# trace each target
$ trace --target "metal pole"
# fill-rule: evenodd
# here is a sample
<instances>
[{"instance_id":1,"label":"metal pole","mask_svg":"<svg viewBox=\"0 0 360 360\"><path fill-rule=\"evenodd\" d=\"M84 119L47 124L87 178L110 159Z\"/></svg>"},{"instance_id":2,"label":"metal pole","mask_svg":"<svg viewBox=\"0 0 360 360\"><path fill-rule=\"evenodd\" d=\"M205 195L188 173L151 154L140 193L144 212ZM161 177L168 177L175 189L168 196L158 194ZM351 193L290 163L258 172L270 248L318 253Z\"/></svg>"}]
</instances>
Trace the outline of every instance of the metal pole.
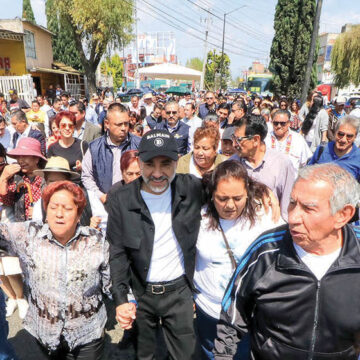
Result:
<instances>
[{"instance_id":1,"label":"metal pole","mask_svg":"<svg viewBox=\"0 0 360 360\"><path fill-rule=\"evenodd\" d=\"M306 101L307 95L309 90L311 74L313 65L313 60L316 47L316 45L319 29L319 24L321 12L322 4L322 0L318 0L317 3L315 16L313 25L313 29L308 58L304 81L303 83L301 95L301 100L302 104Z\"/></svg>"},{"instance_id":2,"label":"metal pole","mask_svg":"<svg viewBox=\"0 0 360 360\"><path fill-rule=\"evenodd\" d=\"M138 71L138 63L139 59L138 46L138 28L137 9L137 1L135 0L135 16L136 34L136 64L135 79L135 88L139 88L140 86L139 76Z\"/></svg>"},{"instance_id":3,"label":"metal pole","mask_svg":"<svg viewBox=\"0 0 360 360\"><path fill-rule=\"evenodd\" d=\"M208 35L210 22L210 17L209 13L206 20L205 20L207 24L206 27L205 36L204 53L203 60L202 73L200 86L200 90L204 90L205 76L206 69L207 59Z\"/></svg>"},{"instance_id":4,"label":"metal pole","mask_svg":"<svg viewBox=\"0 0 360 360\"><path fill-rule=\"evenodd\" d=\"M221 65L220 86L220 90L222 90L222 81L224 73L223 74L224 66L224 49L225 33L226 15L228 14L224 13L223 30L222 48L221 61Z\"/></svg>"}]
</instances>

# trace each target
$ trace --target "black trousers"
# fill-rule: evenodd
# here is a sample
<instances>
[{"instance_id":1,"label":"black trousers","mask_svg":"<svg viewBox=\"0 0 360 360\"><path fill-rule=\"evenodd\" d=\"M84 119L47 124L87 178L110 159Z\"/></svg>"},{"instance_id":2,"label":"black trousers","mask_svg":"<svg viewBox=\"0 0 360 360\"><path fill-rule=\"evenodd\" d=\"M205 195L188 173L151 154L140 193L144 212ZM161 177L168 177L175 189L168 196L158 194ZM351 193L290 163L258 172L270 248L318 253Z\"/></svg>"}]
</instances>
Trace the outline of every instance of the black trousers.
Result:
<instances>
[{"instance_id":1,"label":"black trousers","mask_svg":"<svg viewBox=\"0 0 360 360\"><path fill-rule=\"evenodd\" d=\"M46 357L50 360L101 360L102 358L104 347L104 337L99 338L87 344L79 346L74 349L70 351L70 350L66 342L62 339L60 344L56 351L51 353L42 345L37 341L36 342L39 348Z\"/></svg>"},{"instance_id":2,"label":"black trousers","mask_svg":"<svg viewBox=\"0 0 360 360\"><path fill-rule=\"evenodd\" d=\"M137 299L138 305L136 320L138 333L137 338L137 360L153 360L155 357L157 326L161 325L167 349L172 360L189 360L194 359L196 342L193 321L194 317L192 291L188 285L184 285L177 289L163 294L153 294L147 291L141 297Z\"/></svg>"}]
</instances>

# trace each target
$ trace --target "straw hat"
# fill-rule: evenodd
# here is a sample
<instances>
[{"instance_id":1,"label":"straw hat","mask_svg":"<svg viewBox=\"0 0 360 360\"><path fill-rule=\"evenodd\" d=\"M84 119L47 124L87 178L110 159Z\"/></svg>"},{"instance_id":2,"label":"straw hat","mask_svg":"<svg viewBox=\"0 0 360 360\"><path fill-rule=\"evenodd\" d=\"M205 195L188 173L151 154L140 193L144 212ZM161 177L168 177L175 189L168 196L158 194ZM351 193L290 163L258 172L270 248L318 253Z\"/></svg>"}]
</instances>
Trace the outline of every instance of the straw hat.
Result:
<instances>
[{"instance_id":1,"label":"straw hat","mask_svg":"<svg viewBox=\"0 0 360 360\"><path fill-rule=\"evenodd\" d=\"M42 154L41 149L41 145L39 141L37 139L29 137L24 137L19 140L17 145L16 148L8 152L7 154L9 157L24 156L35 156L45 160L47 160L45 156Z\"/></svg>"},{"instance_id":2,"label":"straw hat","mask_svg":"<svg viewBox=\"0 0 360 360\"><path fill-rule=\"evenodd\" d=\"M77 180L80 178L80 174L77 173L70 170L69 162L64 158L58 156L54 156L49 158L45 168L40 170L36 170L35 169L34 174L39 176L44 177L45 173L56 172L65 173L70 175L70 180L72 181Z\"/></svg>"}]
</instances>

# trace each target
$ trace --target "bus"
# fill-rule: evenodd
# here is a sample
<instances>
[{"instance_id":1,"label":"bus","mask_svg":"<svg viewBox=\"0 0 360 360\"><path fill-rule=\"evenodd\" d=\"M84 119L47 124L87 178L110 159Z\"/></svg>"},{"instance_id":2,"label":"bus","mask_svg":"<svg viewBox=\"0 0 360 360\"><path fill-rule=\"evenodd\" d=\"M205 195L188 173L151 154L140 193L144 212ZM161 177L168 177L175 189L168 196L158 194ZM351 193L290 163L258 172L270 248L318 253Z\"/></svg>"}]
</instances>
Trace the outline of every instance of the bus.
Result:
<instances>
[{"instance_id":1,"label":"bus","mask_svg":"<svg viewBox=\"0 0 360 360\"><path fill-rule=\"evenodd\" d=\"M248 76L247 83L247 90L251 92L256 93L262 96L263 96L267 95L272 92L272 74L253 74Z\"/></svg>"}]
</instances>

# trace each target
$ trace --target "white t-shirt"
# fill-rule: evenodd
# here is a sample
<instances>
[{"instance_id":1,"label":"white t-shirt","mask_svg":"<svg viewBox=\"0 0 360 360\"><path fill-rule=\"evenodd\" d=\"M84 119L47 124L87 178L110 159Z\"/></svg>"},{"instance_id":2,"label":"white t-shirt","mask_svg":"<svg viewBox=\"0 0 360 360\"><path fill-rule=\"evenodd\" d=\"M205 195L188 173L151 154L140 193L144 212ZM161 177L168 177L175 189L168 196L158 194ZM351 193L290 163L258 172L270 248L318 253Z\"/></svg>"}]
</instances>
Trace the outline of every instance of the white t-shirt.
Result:
<instances>
[{"instance_id":1,"label":"white t-shirt","mask_svg":"<svg viewBox=\"0 0 360 360\"><path fill-rule=\"evenodd\" d=\"M307 266L311 270L319 281L326 273L330 267L338 257L340 253L341 249L340 248L333 252L329 254L321 256L306 252L304 249L295 243L293 243L296 251L299 257Z\"/></svg>"},{"instance_id":2,"label":"white t-shirt","mask_svg":"<svg viewBox=\"0 0 360 360\"><path fill-rule=\"evenodd\" d=\"M202 176L198 171L195 164L193 156L193 154L190 159L189 169L189 173L201 179L202 177Z\"/></svg>"},{"instance_id":3,"label":"white t-shirt","mask_svg":"<svg viewBox=\"0 0 360 360\"><path fill-rule=\"evenodd\" d=\"M197 244L196 264L195 268L194 281L195 286L200 292L195 299L196 304L207 314L215 319L219 319L221 310L221 304L226 288L233 273L231 262L225 243L220 230L208 230L208 226L209 222L208 218L202 217ZM220 219L220 223L228 241L229 245L232 250L237 264L247 249L260 234L283 223L283 219L276 224L271 220L271 211L266 215L262 210L255 225L250 228L250 222L243 219L235 220L228 220Z\"/></svg>"},{"instance_id":4,"label":"white t-shirt","mask_svg":"<svg viewBox=\"0 0 360 360\"><path fill-rule=\"evenodd\" d=\"M154 242L150 265L147 277L147 282L159 282L170 281L182 276L185 272L183 254L180 246L173 231L172 225L171 208L171 186L164 193L157 195L146 192L141 189L141 194L149 210L155 226Z\"/></svg>"},{"instance_id":5,"label":"white t-shirt","mask_svg":"<svg viewBox=\"0 0 360 360\"><path fill-rule=\"evenodd\" d=\"M273 131L270 132L270 136L266 137L265 142L267 147L273 148L272 138L274 138L275 142L274 144L275 146L274 150L276 150L286 155L288 155L296 171L297 172L301 166L306 165L307 161L312 155L311 151L303 136L296 132L289 129L289 134L283 141L278 141ZM290 144L290 148L289 152L287 151L288 141ZM288 139L291 134L291 143Z\"/></svg>"}]
</instances>

